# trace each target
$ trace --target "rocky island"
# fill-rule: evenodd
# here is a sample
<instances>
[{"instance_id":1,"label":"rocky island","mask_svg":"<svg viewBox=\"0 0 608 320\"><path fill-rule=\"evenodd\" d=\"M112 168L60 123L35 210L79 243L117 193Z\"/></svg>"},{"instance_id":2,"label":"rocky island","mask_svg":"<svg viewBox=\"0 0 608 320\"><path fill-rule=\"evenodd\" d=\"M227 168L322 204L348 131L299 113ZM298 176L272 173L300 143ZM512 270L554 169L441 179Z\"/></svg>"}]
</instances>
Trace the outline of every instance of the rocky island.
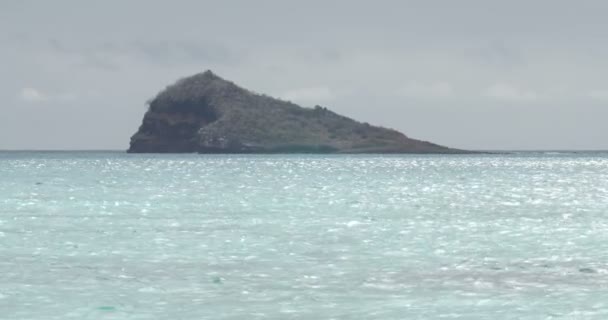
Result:
<instances>
[{"instance_id":1,"label":"rocky island","mask_svg":"<svg viewBox=\"0 0 608 320\"><path fill-rule=\"evenodd\" d=\"M467 151L449 148L428 142L412 139L397 131L360 122L335 113L323 107L305 108L293 103L254 93L219 77L209 70L178 81L161 92L149 102L149 108L138 131L132 136L128 152L133 153L467 153Z\"/></svg>"}]
</instances>

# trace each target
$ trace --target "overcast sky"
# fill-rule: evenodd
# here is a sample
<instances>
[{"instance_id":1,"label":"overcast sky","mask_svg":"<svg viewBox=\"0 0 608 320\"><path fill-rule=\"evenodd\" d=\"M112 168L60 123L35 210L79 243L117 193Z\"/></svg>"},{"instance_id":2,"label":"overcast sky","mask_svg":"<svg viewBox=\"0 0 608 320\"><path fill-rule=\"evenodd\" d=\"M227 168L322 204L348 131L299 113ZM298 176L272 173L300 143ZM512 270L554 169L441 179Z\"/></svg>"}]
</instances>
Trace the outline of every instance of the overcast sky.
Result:
<instances>
[{"instance_id":1,"label":"overcast sky","mask_svg":"<svg viewBox=\"0 0 608 320\"><path fill-rule=\"evenodd\" d=\"M288 99L307 107L319 104L356 119L397 129L409 136L454 147L474 149L608 149L608 1L511 0L441 1L146 1L105 0L101 1L45 1L1 0L0 11L0 149L127 149L130 136L137 130L146 109L145 101L179 78L209 69L221 76L254 91Z\"/></svg>"}]
</instances>

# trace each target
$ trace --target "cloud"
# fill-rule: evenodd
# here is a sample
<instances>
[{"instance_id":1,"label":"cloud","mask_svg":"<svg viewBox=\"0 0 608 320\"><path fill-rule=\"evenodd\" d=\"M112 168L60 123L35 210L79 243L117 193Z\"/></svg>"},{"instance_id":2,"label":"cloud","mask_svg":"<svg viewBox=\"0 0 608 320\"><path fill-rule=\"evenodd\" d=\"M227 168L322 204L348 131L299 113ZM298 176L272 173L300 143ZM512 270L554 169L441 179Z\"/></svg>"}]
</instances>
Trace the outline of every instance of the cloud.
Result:
<instances>
[{"instance_id":1,"label":"cloud","mask_svg":"<svg viewBox=\"0 0 608 320\"><path fill-rule=\"evenodd\" d=\"M69 92L56 94L50 94L34 88L30 87L26 87L20 90L18 95L19 99L25 102L32 103L38 103L52 101L58 101L63 102L72 101L77 99L77 95Z\"/></svg>"},{"instance_id":2,"label":"cloud","mask_svg":"<svg viewBox=\"0 0 608 320\"><path fill-rule=\"evenodd\" d=\"M334 95L331 90L327 87L310 87L306 88L302 88L291 90L279 95L279 97L286 100L295 101L302 101L311 102L315 103L319 101L325 101L333 99Z\"/></svg>"},{"instance_id":3,"label":"cloud","mask_svg":"<svg viewBox=\"0 0 608 320\"><path fill-rule=\"evenodd\" d=\"M55 56L73 61L76 65L109 71L118 71L122 69L131 69L134 62L143 62L152 65L166 67L172 67L195 64L222 64L227 63L234 64L248 53L244 50L240 50L238 56L223 43L208 41L203 41L198 39L184 40L126 40L106 41L68 42L55 38L46 42L46 49Z\"/></svg>"},{"instance_id":4,"label":"cloud","mask_svg":"<svg viewBox=\"0 0 608 320\"><path fill-rule=\"evenodd\" d=\"M47 95L38 90L33 88L28 87L22 89L19 94L19 98L24 101L27 102L33 102L31 103L39 102L43 102L48 100L49 98Z\"/></svg>"},{"instance_id":5,"label":"cloud","mask_svg":"<svg viewBox=\"0 0 608 320\"><path fill-rule=\"evenodd\" d=\"M588 97L589 97L595 100L608 101L608 90L595 90L588 93Z\"/></svg>"},{"instance_id":6,"label":"cloud","mask_svg":"<svg viewBox=\"0 0 608 320\"><path fill-rule=\"evenodd\" d=\"M532 101L536 100L540 98L539 94L533 91L523 90L511 85L502 83L498 83L491 86L486 89L484 93L484 96L496 99L506 100L521 101Z\"/></svg>"},{"instance_id":7,"label":"cloud","mask_svg":"<svg viewBox=\"0 0 608 320\"><path fill-rule=\"evenodd\" d=\"M398 89L397 94L409 97L424 98L429 98L444 97L451 96L454 92L452 85L446 82L438 82L434 83L430 83L426 84L418 83L409 83Z\"/></svg>"},{"instance_id":8,"label":"cloud","mask_svg":"<svg viewBox=\"0 0 608 320\"><path fill-rule=\"evenodd\" d=\"M156 62L165 63L185 63L196 62L217 63L234 62L235 58L232 52L226 47L220 44L194 41L160 41L146 41L148 42L139 41L132 44L132 49L137 55Z\"/></svg>"}]
</instances>

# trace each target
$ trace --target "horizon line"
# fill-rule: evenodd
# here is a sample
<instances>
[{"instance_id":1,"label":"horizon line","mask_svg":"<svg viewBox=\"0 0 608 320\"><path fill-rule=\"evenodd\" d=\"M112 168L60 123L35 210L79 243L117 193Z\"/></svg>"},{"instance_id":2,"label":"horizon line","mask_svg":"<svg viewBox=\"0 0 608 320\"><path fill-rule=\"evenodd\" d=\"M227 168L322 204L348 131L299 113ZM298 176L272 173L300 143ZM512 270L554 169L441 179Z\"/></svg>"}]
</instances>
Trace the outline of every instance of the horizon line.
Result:
<instances>
[{"instance_id":1,"label":"horizon line","mask_svg":"<svg viewBox=\"0 0 608 320\"><path fill-rule=\"evenodd\" d=\"M608 152L608 149L465 149L469 151L480 152ZM0 149L0 152L122 152L127 153L127 149ZM189 153L172 153L175 154L199 154L195 152ZM172 154L170 153L158 153L161 154Z\"/></svg>"}]
</instances>

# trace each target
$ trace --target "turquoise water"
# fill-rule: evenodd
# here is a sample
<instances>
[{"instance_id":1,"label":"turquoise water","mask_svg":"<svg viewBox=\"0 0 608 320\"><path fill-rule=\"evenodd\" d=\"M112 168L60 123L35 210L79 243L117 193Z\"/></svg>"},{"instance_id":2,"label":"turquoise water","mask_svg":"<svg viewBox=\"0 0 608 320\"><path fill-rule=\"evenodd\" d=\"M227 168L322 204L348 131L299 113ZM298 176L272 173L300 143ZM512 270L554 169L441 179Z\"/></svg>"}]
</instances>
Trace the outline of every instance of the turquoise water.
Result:
<instances>
[{"instance_id":1,"label":"turquoise water","mask_svg":"<svg viewBox=\"0 0 608 320\"><path fill-rule=\"evenodd\" d=\"M430 156L278 156L130 155L119 153L54 153L0 152L0 319L476 319L608 319L608 153Z\"/></svg>"}]
</instances>

